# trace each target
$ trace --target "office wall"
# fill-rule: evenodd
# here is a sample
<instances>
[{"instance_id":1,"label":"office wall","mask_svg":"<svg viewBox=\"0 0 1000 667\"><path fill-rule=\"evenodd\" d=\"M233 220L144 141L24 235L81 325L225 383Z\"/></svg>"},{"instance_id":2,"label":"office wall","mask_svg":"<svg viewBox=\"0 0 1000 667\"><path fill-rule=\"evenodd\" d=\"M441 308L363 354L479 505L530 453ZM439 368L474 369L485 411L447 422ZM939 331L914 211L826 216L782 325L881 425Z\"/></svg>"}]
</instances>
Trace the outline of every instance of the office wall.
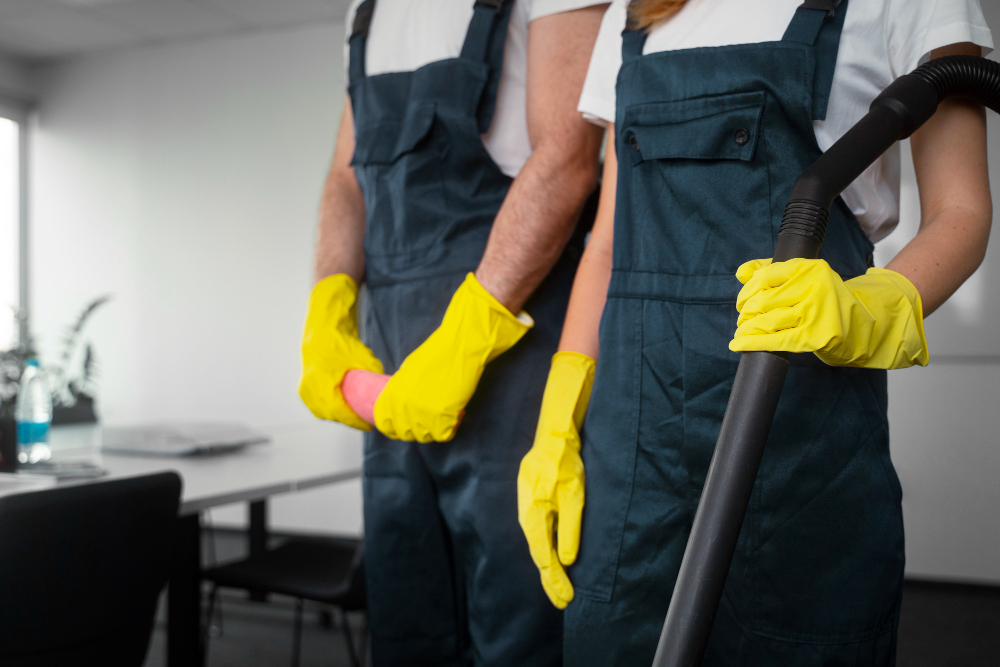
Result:
<instances>
[{"instance_id":1,"label":"office wall","mask_svg":"<svg viewBox=\"0 0 1000 667\"><path fill-rule=\"evenodd\" d=\"M0 104L3 104L3 97L15 100L31 100L34 96L34 90L28 68L20 61L0 54Z\"/></svg>"},{"instance_id":2,"label":"office wall","mask_svg":"<svg viewBox=\"0 0 1000 667\"><path fill-rule=\"evenodd\" d=\"M317 207L343 101L342 24L321 24L311 27L96 55L39 70L40 105L33 129L31 282L34 329L47 360L56 360L63 329L91 297L111 292L115 300L96 313L87 331L98 357L101 417L108 423L166 420L233 420L263 425L301 422L312 418L295 394L299 368L298 346L311 279L311 257ZM279 499L272 508L277 527L356 532L360 530L360 485L353 484ZM360 446L359 434L339 425L331 427L331 446ZM214 512L217 522L242 520L242 509Z\"/></svg>"},{"instance_id":3,"label":"office wall","mask_svg":"<svg viewBox=\"0 0 1000 667\"><path fill-rule=\"evenodd\" d=\"M36 326L49 350L62 326L90 296L113 291L117 299L95 318L91 331L102 370L101 410L108 422L172 418L235 419L258 423L295 422L310 418L293 395L297 369L296 349L306 293L316 204L342 99L341 27L330 25L283 33L240 37L93 57L47 70L35 138L33 292ZM1000 412L996 398L1000 393L1000 297L1000 251L995 248L983 267L953 300L927 321L933 361L930 367L891 374L892 451L903 483L909 572L918 576L1000 582ZM359 527L359 491L355 486L278 501L273 512L278 526L343 530ZM881 266L914 234L918 220L914 177L910 168L905 175L903 225L877 249ZM990 118L990 145L994 192L1000 192L1000 126ZM1000 3L983 3L992 25L1000 30ZM357 446L357 434L339 430L340 446ZM216 521L238 521L239 511L216 512Z\"/></svg>"}]
</instances>

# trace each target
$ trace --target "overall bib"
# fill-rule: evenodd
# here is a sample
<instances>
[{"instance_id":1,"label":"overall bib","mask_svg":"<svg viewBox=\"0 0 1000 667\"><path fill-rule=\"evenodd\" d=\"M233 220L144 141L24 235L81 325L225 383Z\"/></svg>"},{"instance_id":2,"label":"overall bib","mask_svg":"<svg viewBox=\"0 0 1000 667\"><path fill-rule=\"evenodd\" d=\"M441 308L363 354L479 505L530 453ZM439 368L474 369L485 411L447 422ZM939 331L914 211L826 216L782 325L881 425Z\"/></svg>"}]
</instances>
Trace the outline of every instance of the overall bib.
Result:
<instances>
[{"instance_id":1,"label":"overall bib","mask_svg":"<svg viewBox=\"0 0 1000 667\"><path fill-rule=\"evenodd\" d=\"M587 484L579 559L569 572L577 593L565 617L565 666L642 666L651 664L740 357L727 348L736 326L737 266L749 259L771 257L791 186L820 153L812 121L825 117L847 1L833 13L800 7L780 42L691 49L643 55L644 31L623 33L623 64L617 81L616 148L619 161L612 276L600 331L601 350L582 445ZM703 664L712 667L892 666L904 562L900 485L889 457L885 371L826 367L812 354L794 355ZM845 202L836 200L821 256L845 279L865 273L873 247Z\"/></svg>"},{"instance_id":2,"label":"overall bib","mask_svg":"<svg viewBox=\"0 0 1000 667\"><path fill-rule=\"evenodd\" d=\"M517 521L516 478L520 460L531 446L551 356L555 352L579 253L580 240L576 239L525 307L536 326L513 348L487 367L453 442L422 444L392 440L374 430L366 435L363 483L367 579L373 656L375 667L476 665L501 667L559 665L561 652L561 614L548 602ZM365 76L365 45L374 1L361 3L350 42L349 91L354 114L356 147L352 162L364 198L366 213L365 253L368 296L364 317L365 339L390 374L436 329L464 276L479 265L492 224L511 182L490 157L481 140L493 114L512 2L477 2L460 57L430 63L414 71Z\"/></svg>"}]
</instances>

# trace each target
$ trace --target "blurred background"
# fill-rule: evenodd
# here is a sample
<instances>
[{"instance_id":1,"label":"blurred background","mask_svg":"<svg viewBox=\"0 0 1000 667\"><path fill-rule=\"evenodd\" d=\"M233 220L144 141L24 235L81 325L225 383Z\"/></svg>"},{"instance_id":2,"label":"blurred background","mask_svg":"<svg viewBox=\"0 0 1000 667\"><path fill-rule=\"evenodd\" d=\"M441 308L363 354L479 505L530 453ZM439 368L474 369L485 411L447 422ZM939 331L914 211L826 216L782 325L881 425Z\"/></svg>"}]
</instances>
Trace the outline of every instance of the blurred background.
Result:
<instances>
[{"instance_id":1,"label":"blurred background","mask_svg":"<svg viewBox=\"0 0 1000 667\"><path fill-rule=\"evenodd\" d=\"M318 203L345 94L343 54L347 0L0 0L0 303L19 306L45 363L60 358L64 328L97 296L114 296L87 320L85 335L92 351L97 413L105 424L200 420L239 422L269 430L312 421L296 394L301 327L311 283L311 255ZM890 373L892 452L903 485L908 577L918 580L1000 586L1000 224L994 225L993 247L980 271L927 323L931 366ZM361 535L361 481L355 481L273 498L269 521L274 531ZM877 250L876 263L882 267L917 230L919 206L912 166L904 154L902 224ZM993 199L1000 199L1000 120L989 116ZM211 509L210 520L215 527L239 528L247 524L244 506ZM329 428L330 447L359 447L360 434L335 425ZM19 333L13 311L0 310L0 350ZM985 15L1000 40L1000 2L982 0Z\"/></svg>"},{"instance_id":2,"label":"blurred background","mask_svg":"<svg viewBox=\"0 0 1000 667\"><path fill-rule=\"evenodd\" d=\"M86 328L99 373L97 411L107 424L178 420L232 421L267 427L312 420L295 393L300 369L298 348L312 276L312 247L319 200L345 95L342 48L347 0L0 0L0 102L27 135L21 160L27 195L21 205L26 224L19 236L13 195L17 192L17 130L10 122L0 124L0 303L24 303L42 361L58 361L64 329L94 297L113 293L113 301L93 314ZM271 509L276 527L360 533L360 481L278 500ZM13 318L0 311L0 348L12 338ZM242 508L214 512L216 523L240 523ZM360 433L333 427L332 436L352 445L360 442Z\"/></svg>"}]
</instances>

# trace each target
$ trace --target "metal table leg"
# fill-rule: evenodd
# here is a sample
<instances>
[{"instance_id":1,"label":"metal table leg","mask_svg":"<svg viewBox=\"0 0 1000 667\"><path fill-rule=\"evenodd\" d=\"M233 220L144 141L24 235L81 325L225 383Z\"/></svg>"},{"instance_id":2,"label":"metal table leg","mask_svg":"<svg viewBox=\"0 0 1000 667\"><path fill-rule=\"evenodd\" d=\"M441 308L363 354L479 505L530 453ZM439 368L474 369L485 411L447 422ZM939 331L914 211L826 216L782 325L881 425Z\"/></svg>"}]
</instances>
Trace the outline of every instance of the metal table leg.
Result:
<instances>
[{"instance_id":1,"label":"metal table leg","mask_svg":"<svg viewBox=\"0 0 1000 667\"><path fill-rule=\"evenodd\" d=\"M203 667L204 661L201 626L201 537L200 514L181 516L178 521L174 556L171 564L168 596L167 667Z\"/></svg>"},{"instance_id":2,"label":"metal table leg","mask_svg":"<svg viewBox=\"0 0 1000 667\"><path fill-rule=\"evenodd\" d=\"M249 555L253 557L263 554L267 548L268 537L267 520L267 499L252 502L248 503L249 517L248 535L249 541ZM250 599L258 602L267 601L268 597L266 593L258 591L250 591Z\"/></svg>"}]
</instances>

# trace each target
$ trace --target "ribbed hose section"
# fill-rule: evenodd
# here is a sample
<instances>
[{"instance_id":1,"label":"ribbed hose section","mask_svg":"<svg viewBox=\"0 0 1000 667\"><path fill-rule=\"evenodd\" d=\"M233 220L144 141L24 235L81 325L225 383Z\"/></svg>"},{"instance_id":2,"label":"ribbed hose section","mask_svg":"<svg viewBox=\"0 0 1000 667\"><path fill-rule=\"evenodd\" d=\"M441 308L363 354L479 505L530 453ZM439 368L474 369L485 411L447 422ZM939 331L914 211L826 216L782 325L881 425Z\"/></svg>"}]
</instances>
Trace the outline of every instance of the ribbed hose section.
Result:
<instances>
[{"instance_id":1,"label":"ribbed hose section","mask_svg":"<svg viewBox=\"0 0 1000 667\"><path fill-rule=\"evenodd\" d=\"M973 56L948 56L930 61L916 69L912 74L928 82L937 90L940 101L951 96L974 101L1000 114L1000 63Z\"/></svg>"},{"instance_id":2,"label":"ribbed hose section","mask_svg":"<svg viewBox=\"0 0 1000 667\"><path fill-rule=\"evenodd\" d=\"M806 200L792 200L787 205L784 213L779 232L779 236L793 234L808 237L818 245L822 245L829 219L829 211L814 202Z\"/></svg>"}]
</instances>

